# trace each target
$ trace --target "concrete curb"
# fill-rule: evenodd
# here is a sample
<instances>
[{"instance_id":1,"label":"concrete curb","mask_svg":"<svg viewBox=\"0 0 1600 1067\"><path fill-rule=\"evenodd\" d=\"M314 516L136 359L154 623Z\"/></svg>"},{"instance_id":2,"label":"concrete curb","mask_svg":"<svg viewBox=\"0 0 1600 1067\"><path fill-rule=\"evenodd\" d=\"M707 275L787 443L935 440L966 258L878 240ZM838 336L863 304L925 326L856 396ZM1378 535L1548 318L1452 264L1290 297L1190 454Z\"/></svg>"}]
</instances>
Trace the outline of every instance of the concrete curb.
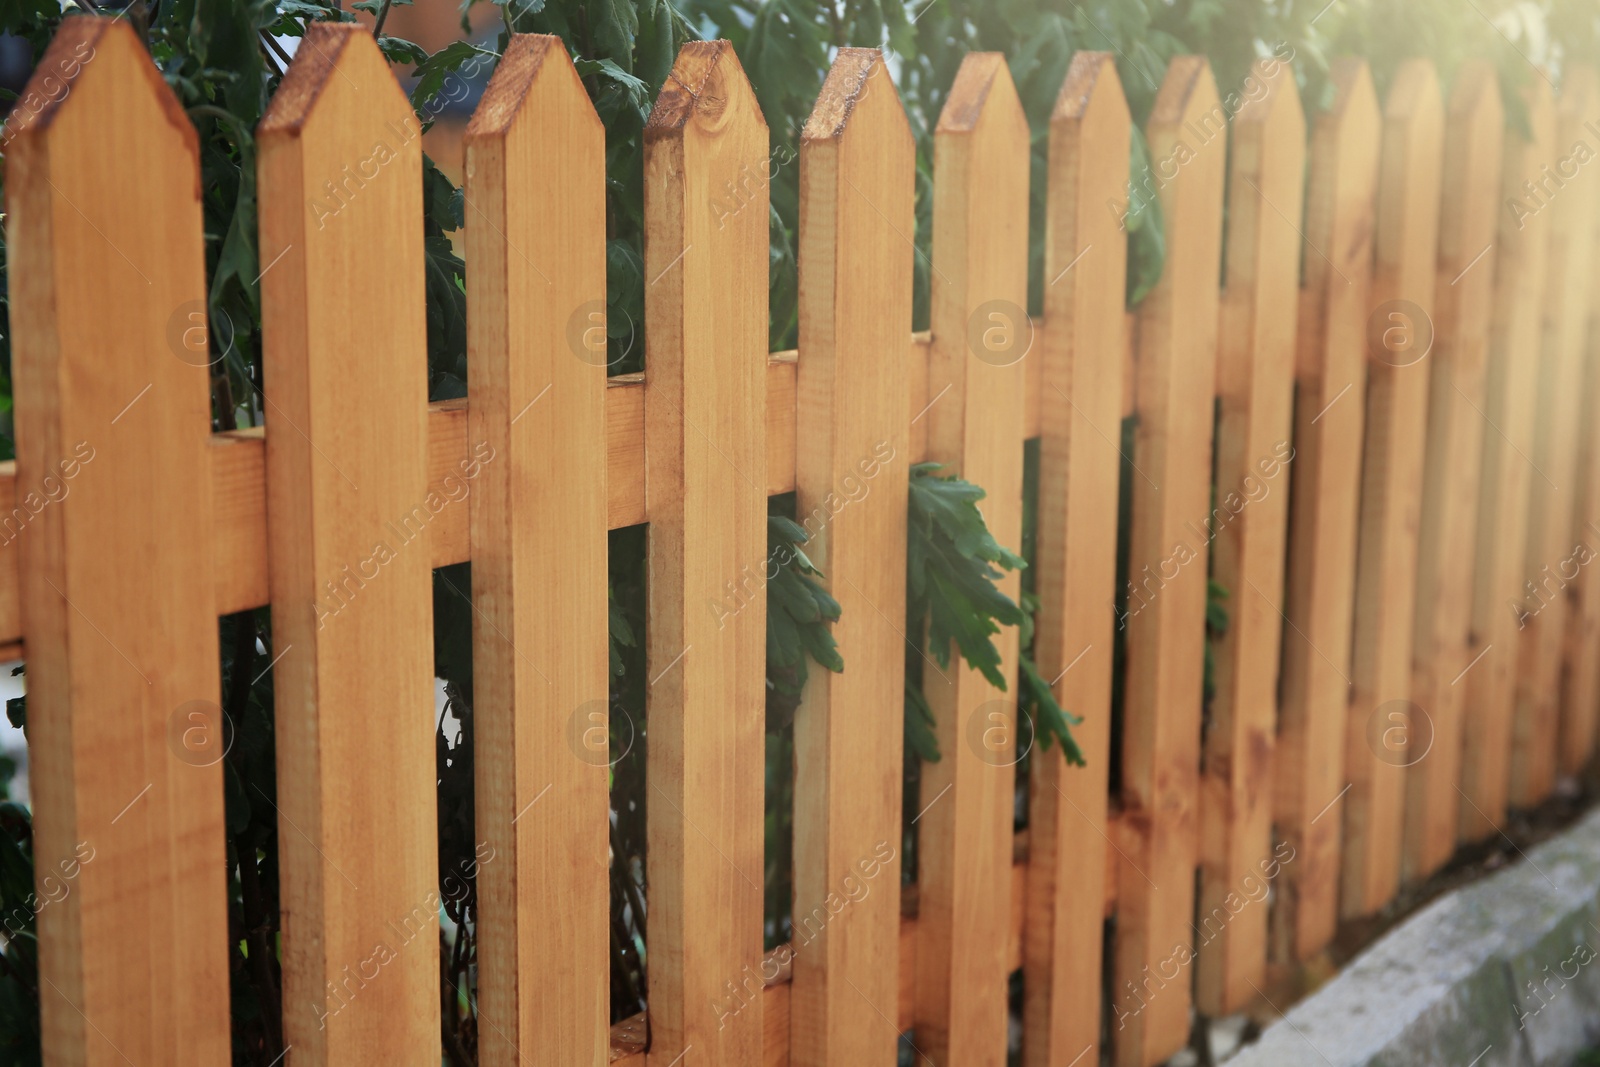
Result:
<instances>
[{"instance_id":1,"label":"concrete curb","mask_svg":"<svg viewBox=\"0 0 1600 1067\"><path fill-rule=\"evenodd\" d=\"M1533 849L1526 859L1435 901L1369 947L1328 984L1292 1008L1255 1043L1227 1061L1227 1067L1569 1067L1578 1051L1600 1044L1600 813L1598 809L1557 837Z\"/></svg>"}]
</instances>

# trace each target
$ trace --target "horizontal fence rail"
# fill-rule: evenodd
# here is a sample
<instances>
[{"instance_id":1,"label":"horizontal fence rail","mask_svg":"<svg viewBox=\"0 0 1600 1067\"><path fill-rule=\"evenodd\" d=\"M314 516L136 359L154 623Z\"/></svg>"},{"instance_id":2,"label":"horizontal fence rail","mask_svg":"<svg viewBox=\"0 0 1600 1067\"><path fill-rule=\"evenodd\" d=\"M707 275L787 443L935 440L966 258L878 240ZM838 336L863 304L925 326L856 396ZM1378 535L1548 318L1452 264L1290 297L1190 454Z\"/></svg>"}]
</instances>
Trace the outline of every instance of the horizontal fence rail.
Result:
<instances>
[{"instance_id":1,"label":"horizontal fence rail","mask_svg":"<svg viewBox=\"0 0 1600 1067\"><path fill-rule=\"evenodd\" d=\"M0 652L27 659L37 870L75 869L75 891L39 915L44 1043L49 1062L217 1065L229 1050L223 773L173 738L194 726L222 737L216 616L271 606L283 913L284 1033L296 1065L439 1062L440 984L430 570L472 560L477 761L480 1057L487 1064L888 1064L903 1037L938 1067L998 1067L1006 1061L1009 978L1020 969L1026 1064L1152 1067L1189 1043L1192 1016L1247 1009L1332 942L1341 920L1369 916L1589 763L1600 713L1600 488L1600 302L1591 267L1600 192L1591 173L1548 178L1558 148L1589 136L1600 80L1586 68L1523 89L1528 123L1508 126L1492 68L1469 62L1446 94L1430 63L1403 63L1380 101L1364 61L1334 62L1329 107L1308 116L1285 61L1257 61L1242 92L1221 93L1203 56L1172 60L1145 128L1167 251L1163 277L1135 313L1124 310L1131 117L1111 55L1078 53L1049 120L1042 312L1028 317L1030 131L1003 55L966 56L934 130L930 331L912 333L917 148L881 52L842 48L800 139L799 351L767 353L767 186L744 182L738 212L716 198L769 158L770 130L727 42L687 44L644 130L646 372L609 378L592 341L605 327L605 133L559 38L514 35L466 132L469 397L428 404L421 230L420 126L370 35L350 25L312 24L258 131L266 428L211 433L203 237L195 132L127 23L67 19L42 64L70 87L19 128L7 154L7 243L15 358L17 462L0 465ZM985 488L984 520L1008 548L1024 538L1024 443L1038 440L1036 663L1076 725L1087 766L1031 751L1027 829L1014 833L1018 700L960 661L923 679L943 758L921 769L917 882L901 885L904 658L906 504L911 465L931 460ZM791 492L820 523L807 550L841 609L842 674L813 670L795 720L794 941L762 951L765 586L750 583L731 619L711 606L766 563L766 498ZM607 694L606 531L648 522L649 1014L610 1024L606 750ZM1228 623L1207 638L1211 582L1225 589ZM1024 650L1013 628L996 639L1008 678Z\"/></svg>"}]
</instances>

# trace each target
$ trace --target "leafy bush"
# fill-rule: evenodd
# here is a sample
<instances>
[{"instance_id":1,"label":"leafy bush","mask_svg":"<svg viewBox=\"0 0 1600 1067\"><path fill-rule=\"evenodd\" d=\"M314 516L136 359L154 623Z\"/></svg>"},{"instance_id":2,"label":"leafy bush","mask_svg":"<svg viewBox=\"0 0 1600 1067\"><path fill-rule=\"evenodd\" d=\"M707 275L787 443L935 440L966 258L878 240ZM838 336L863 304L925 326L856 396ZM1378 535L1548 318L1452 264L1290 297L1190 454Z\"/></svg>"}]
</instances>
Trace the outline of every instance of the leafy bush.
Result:
<instances>
[{"instance_id":1,"label":"leafy bush","mask_svg":"<svg viewBox=\"0 0 1600 1067\"><path fill-rule=\"evenodd\" d=\"M1027 599L1019 605L996 587L1002 572L1027 567L1026 560L996 543L976 505L986 495L983 489L959 478L935 476L943 465L931 462L915 465L911 472L908 512L907 634L926 635L926 648L941 669L949 667L952 646L996 688L1009 689L993 639L1003 625L1022 626L1020 666L1024 685L1019 697L1019 712L1034 715L1034 734L1046 749L1058 740L1069 761L1081 765L1084 757L1069 733L1069 716L1059 707L1047 683L1040 678L1031 654L1033 609ZM934 718L917 681L907 681L905 714L907 749L923 760L936 761L941 757L933 734Z\"/></svg>"}]
</instances>

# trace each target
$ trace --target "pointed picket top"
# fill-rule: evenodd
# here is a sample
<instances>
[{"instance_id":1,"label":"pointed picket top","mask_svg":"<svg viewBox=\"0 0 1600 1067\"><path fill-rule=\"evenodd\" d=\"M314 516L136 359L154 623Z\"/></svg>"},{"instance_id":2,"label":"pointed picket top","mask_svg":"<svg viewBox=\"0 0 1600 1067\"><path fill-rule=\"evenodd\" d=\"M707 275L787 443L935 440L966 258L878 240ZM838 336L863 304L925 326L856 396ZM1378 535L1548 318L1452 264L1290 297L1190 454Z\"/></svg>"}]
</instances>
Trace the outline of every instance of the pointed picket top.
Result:
<instances>
[{"instance_id":1,"label":"pointed picket top","mask_svg":"<svg viewBox=\"0 0 1600 1067\"><path fill-rule=\"evenodd\" d=\"M1417 117L1426 117L1431 111L1438 110L1442 113L1442 97L1436 70L1431 60L1424 58L1411 58L1401 63L1397 69L1384 105L1385 120L1407 120Z\"/></svg>"},{"instance_id":2,"label":"pointed picket top","mask_svg":"<svg viewBox=\"0 0 1600 1067\"><path fill-rule=\"evenodd\" d=\"M1156 294L1174 289L1173 272L1182 262L1177 245L1192 235L1207 244L1220 233L1221 212L1212 210L1214 198L1220 205L1227 149L1228 123L1208 60L1200 55L1182 55L1171 59L1145 128L1150 156L1162 204L1169 255ZM1215 300L1215 285L1209 292L1200 294L1202 301Z\"/></svg>"},{"instance_id":3,"label":"pointed picket top","mask_svg":"<svg viewBox=\"0 0 1600 1067\"><path fill-rule=\"evenodd\" d=\"M1008 408L1013 400L1008 376L995 377L983 371L1018 368L1032 349L1034 334L1026 315L1026 256L1013 262L1010 244L1026 238L1029 171L1025 165L1031 133L1003 54L973 52L963 58L936 125L934 151L933 247L930 322L933 335L951 343L934 345L930 355L929 396L949 384L952 394L927 411L927 457L947 464L947 473L972 478L961 471L967 451L977 437L994 444L1010 432L1003 417L968 418L967 409L982 410L984 390L999 389L992 399ZM958 340L970 338L972 317L981 312L991 323L1003 320L1003 329L991 332L1006 339L1003 350L979 353L973 345ZM1022 207L1011 202L1011 182L1021 180ZM1015 171L1019 152L1024 166Z\"/></svg>"},{"instance_id":4,"label":"pointed picket top","mask_svg":"<svg viewBox=\"0 0 1600 1067\"><path fill-rule=\"evenodd\" d=\"M1002 110L1009 121L1026 121L1003 52L974 52L964 57L940 114L935 133L969 133L976 130L984 116ZM998 88L1001 95L996 109L988 105L990 92Z\"/></svg>"},{"instance_id":5,"label":"pointed picket top","mask_svg":"<svg viewBox=\"0 0 1600 1067\"><path fill-rule=\"evenodd\" d=\"M1434 66L1430 60L1415 58L1404 61L1395 73L1383 110L1383 136L1376 236L1377 267L1372 303L1401 298L1416 302L1431 312L1433 284L1436 272L1438 204L1444 116L1442 94Z\"/></svg>"},{"instance_id":6,"label":"pointed picket top","mask_svg":"<svg viewBox=\"0 0 1600 1067\"><path fill-rule=\"evenodd\" d=\"M1368 116L1376 117L1378 113L1377 97L1369 66L1365 60L1353 57L1339 57L1330 66L1328 80L1332 87L1333 97L1328 107L1318 115L1317 128L1328 126L1341 129Z\"/></svg>"},{"instance_id":7,"label":"pointed picket top","mask_svg":"<svg viewBox=\"0 0 1600 1067\"><path fill-rule=\"evenodd\" d=\"M1330 279L1342 286L1355 250L1327 244L1338 213L1351 207L1341 203L1337 194L1355 180L1354 168L1361 168L1363 189L1375 189L1380 111L1370 71L1366 61L1343 56L1330 66L1329 79L1334 94L1330 106L1315 117L1310 157L1313 163L1307 190L1306 233L1309 243L1323 252L1305 256L1305 289L1316 292L1330 284ZM1375 209L1369 192L1358 209L1371 214ZM1321 326L1314 318L1302 326Z\"/></svg>"},{"instance_id":8,"label":"pointed picket top","mask_svg":"<svg viewBox=\"0 0 1600 1067\"><path fill-rule=\"evenodd\" d=\"M767 125L753 90L729 41L719 39L710 41L690 41L683 46L647 120L644 133L647 141L670 136L687 128L692 117L708 131L715 132L740 112L750 112L763 129Z\"/></svg>"},{"instance_id":9,"label":"pointed picket top","mask_svg":"<svg viewBox=\"0 0 1600 1067\"><path fill-rule=\"evenodd\" d=\"M551 94L545 106L573 108L585 112L597 126L600 121L563 42L556 35L519 33L512 36L467 126L464 137L467 142L512 132L518 125L518 117L525 112L524 103L537 92ZM545 75L557 68L565 76Z\"/></svg>"},{"instance_id":10,"label":"pointed picket top","mask_svg":"<svg viewBox=\"0 0 1600 1067\"><path fill-rule=\"evenodd\" d=\"M888 119L889 129L874 121L872 135L882 136L893 130L901 136L910 137L910 130L890 73L883 61L882 50L875 48L846 47L840 49L827 75L816 103L802 131L802 143L842 139L851 126L854 114L873 94L872 90L881 84L888 90L884 95L892 99L895 105L892 111L897 118ZM856 119L853 125L862 126L863 120Z\"/></svg>"},{"instance_id":11,"label":"pointed picket top","mask_svg":"<svg viewBox=\"0 0 1600 1067\"><path fill-rule=\"evenodd\" d=\"M1170 61L1146 125L1149 154L1163 209L1163 220L1169 253L1163 274L1153 293L1159 300L1177 288L1181 280L1173 272L1181 270L1182 256L1177 244L1189 238L1202 241L1197 253L1210 258L1205 246L1220 238L1222 189L1228 141L1228 116L1223 109L1208 60L1203 55L1179 55ZM1204 304L1216 300L1216 286L1195 293ZM1145 309L1147 319L1154 304Z\"/></svg>"},{"instance_id":12,"label":"pointed picket top","mask_svg":"<svg viewBox=\"0 0 1600 1067\"><path fill-rule=\"evenodd\" d=\"M1246 86L1259 85L1263 87L1257 95L1248 96L1233 118L1236 145L1241 139L1252 139L1268 136L1292 136L1291 131L1304 131L1304 113L1292 69L1288 63L1267 57L1253 63L1246 80Z\"/></svg>"},{"instance_id":13,"label":"pointed picket top","mask_svg":"<svg viewBox=\"0 0 1600 1067\"><path fill-rule=\"evenodd\" d=\"M358 94L363 110L380 112L375 118L394 120L414 117L411 107L369 30L356 23L316 22L309 24L278 89L274 94L256 132L261 139L280 134L299 135L320 107L325 94L333 99L346 92ZM375 89L376 96L368 96L367 89Z\"/></svg>"},{"instance_id":14,"label":"pointed picket top","mask_svg":"<svg viewBox=\"0 0 1600 1067\"><path fill-rule=\"evenodd\" d=\"M1499 142L1504 121L1504 111L1496 66L1487 59L1474 58L1465 61L1457 74L1447 106L1451 124L1465 122L1473 145L1482 143L1482 139L1492 137Z\"/></svg>"},{"instance_id":15,"label":"pointed picket top","mask_svg":"<svg viewBox=\"0 0 1600 1067\"><path fill-rule=\"evenodd\" d=\"M1160 85L1147 125L1151 132L1176 127L1188 120L1198 118L1221 106L1208 59L1202 55L1179 55L1172 59Z\"/></svg>"},{"instance_id":16,"label":"pointed picket top","mask_svg":"<svg viewBox=\"0 0 1600 1067\"><path fill-rule=\"evenodd\" d=\"M48 142L50 128L61 115L76 113L75 88L109 78L120 87L115 99L130 104L144 94L129 93L127 87L136 82L144 86L150 101L158 107L190 156L198 157L197 135L178 100L151 60L132 26L124 19L81 15L65 18L6 119L0 148L15 140L22 143ZM85 121L105 122L104 114L96 114ZM196 167L196 196L200 193Z\"/></svg>"},{"instance_id":17,"label":"pointed picket top","mask_svg":"<svg viewBox=\"0 0 1600 1067\"><path fill-rule=\"evenodd\" d=\"M1262 86L1260 91L1248 96L1233 118L1233 160L1229 197L1234 219L1243 210L1250 210L1253 224L1242 231L1260 239L1263 225L1274 227L1278 210L1287 213L1283 221L1293 226L1301 214L1287 205L1300 203L1305 161L1305 118L1293 71L1287 63L1271 58L1255 61L1246 80L1246 87ZM1256 281L1261 249L1237 239L1242 230L1234 222L1234 236L1227 248L1227 289L1232 290ZM1225 377L1234 369L1224 354L1218 370Z\"/></svg>"},{"instance_id":18,"label":"pointed picket top","mask_svg":"<svg viewBox=\"0 0 1600 1067\"><path fill-rule=\"evenodd\" d=\"M1080 51L1074 54L1051 115L1051 123L1090 121L1092 115L1114 117L1126 121L1129 115L1126 98L1116 71L1114 55L1108 52Z\"/></svg>"}]
</instances>

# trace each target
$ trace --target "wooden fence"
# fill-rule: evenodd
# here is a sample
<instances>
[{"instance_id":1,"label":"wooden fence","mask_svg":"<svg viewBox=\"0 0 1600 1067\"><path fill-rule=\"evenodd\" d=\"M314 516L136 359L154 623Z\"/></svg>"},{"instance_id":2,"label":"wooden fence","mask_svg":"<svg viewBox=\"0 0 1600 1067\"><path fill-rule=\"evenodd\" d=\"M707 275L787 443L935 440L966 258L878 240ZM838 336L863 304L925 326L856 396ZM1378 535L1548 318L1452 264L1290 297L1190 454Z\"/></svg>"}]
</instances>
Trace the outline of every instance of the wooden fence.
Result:
<instances>
[{"instance_id":1,"label":"wooden fence","mask_svg":"<svg viewBox=\"0 0 1600 1067\"><path fill-rule=\"evenodd\" d=\"M1405 63L1381 106L1364 63L1341 59L1310 132L1287 65L1270 58L1222 95L1202 57L1173 60L1146 128L1165 222L1166 271L1135 317L1123 313L1129 116L1110 56L1077 54L1050 122L1044 317L1027 321L1029 130L1002 56L973 54L962 64L935 133L931 333L911 334L914 143L879 52L841 50L801 141L800 353L766 354L768 131L734 53L721 41L686 46L645 130L647 374L609 379L589 333L605 310L604 134L558 39L514 37L466 136L470 398L427 403L422 230L418 122L369 36L349 26L311 26L258 134L266 432L210 433L200 172L193 128L125 23L74 17L61 29L10 128L7 229L19 459L0 479L0 637L26 656L38 871L74 862L71 893L38 914L46 1062L208 1065L229 1061L229 1014L217 615L273 606L285 1022L290 1064L438 1063L440 1023L429 568L473 559L476 733L483 1064L889 1064L906 1029L926 1062L964 1067L1004 1063L1007 974L1023 968L1028 1065L1092 1064L1104 1039L1116 1065L1149 1067L1185 1044L1191 1011L1233 1012L1267 995L1268 970L1323 951L1341 918L1369 915L1588 761L1596 732L1600 580L1590 562L1600 527L1600 301L1594 300L1595 187L1574 146L1593 147L1600 89L1583 69L1527 90L1528 134L1506 126L1492 69L1469 64L1447 98L1426 61ZM928 679L943 760L923 769L919 884L900 887L905 498L909 464L931 458L986 487L985 517L1002 544L1020 540L1023 440L1040 438L1037 662L1080 725L1086 769L1035 752L1027 833L1012 835L1013 751L970 740L1015 704L966 667ZM815 554L840 604L845 673L814 672L796 727L795 944L762 955L764 592L731 620L715 608L729 582L764 568L766 496L791 490L825 516ZM607 768L571 743L607 699L606 531L647 521L649 533L649 1017L608 1026ZM1208 558L1231 598L1209 722L1200 701ZM1115 612L1121 424L1134 415L1128 608ZM1125 715L1114 751L1110 714L1115 628L1126 627Z\"/></svg>"}]
</instances>

